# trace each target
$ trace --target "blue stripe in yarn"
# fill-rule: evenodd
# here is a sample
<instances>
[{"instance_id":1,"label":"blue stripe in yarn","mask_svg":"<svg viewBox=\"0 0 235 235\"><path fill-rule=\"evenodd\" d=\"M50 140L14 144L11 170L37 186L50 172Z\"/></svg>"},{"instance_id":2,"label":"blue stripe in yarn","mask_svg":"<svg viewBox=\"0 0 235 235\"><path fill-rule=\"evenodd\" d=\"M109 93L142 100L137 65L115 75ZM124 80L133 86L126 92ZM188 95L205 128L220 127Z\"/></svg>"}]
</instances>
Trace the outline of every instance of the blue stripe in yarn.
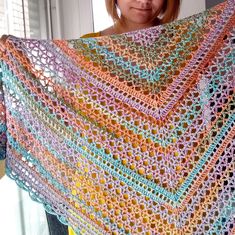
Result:
<instances>
[{"instance_id":1,"label":"blue stripe in yarn","mask_svg":"<svg viewBox=\"0 0 235 235\"><path fill-rule=\"evenodd\" d=\"M5 123L4 124L0 124L0 134L6 131L7 129L7 127Z\"/></svg>"},{"instance_id":2,"label":"blue stripe in yarn","mask_svg":"<svg viewBox=\"0 0 235 235\"><path fill-rule=\"evenodd\" d=\"M48 179L55 187L61 191L66 195L73 198L73 200L78 201L84 207L88 210L92 210L96 215L97 216L102 219L102 214L99 210L98 212L95 211L93 206L86 206L86 203L80 199L72 195L70 191L58 182L55 179L50 173L51 172L46 171L44 167L40 164L39 160L36 159L28 152L21 146L20 146L18 142L16 142L12 136L7 131L7 136L9 144L18 152L29 162L33 164L39 171L39 173L41 173L43 177ZM29 191L27 187L26 189L23 182L19 181L20 186L26 190ZM105 221L111 226L112 224L109 218L106 218ZM44 203L46 202L44 201L40 201Z\"/></svg>"},{"instance_id":3,"label":"blue stripe in yarn","mask_svg":"<svg viewBox=\"0 0 235 235\"><path fill-rule=\"evenodd\" d=\"M36 159L28 152L17 142L14 139L10 134L11 133L7 132L7 136L8 142L11 146L13 146L15 150L23 156L27 161L31 163L35 166L36 166L40 173L46 178L55 186L59 189L65 194L69 194L70 192L54 179L50 172L46 171L44 167L43 167L39 161L39 160Z\"/></svg>"},{"instance_id":4,"label":"blue stripe in yarn","mask_svg":"<svg viewBox=\"0 0 235 235\"><path fill-rule=\"evenodd\" d=\"M189 177L185 180L184 184L180 187L178 191L175 195L175 200L178 202L187 189L192 183L192 182L196 176L202 168L206 163L215 149L216 149L216 147L224 136L226 135L230 127L231 128L234 124L235 118L235 114L231 115L226 124L224 127L222 127L220 132L215 139L215 141L211 144L209 148L202 158L200 160L196 167L193 170Z\"/></svg>"},{"instance_id":5,"label":"blue stripe in yarn","mask_svg":"<svg viewBox=\"0 0 235 235\"><path fill-rule=\"evenodd\" d=\"M154 68L156 69L152 69L151 72L153 74L149 74L149 70L144 70L140 69L140 65L133 66L131 63L131 61L124 61L124 58L119 56L117 56L116 57L115 52L110 52L105 46L101 46L97 44L97 40L94 38L89 38L89 40L85 39L82 39L83 43L84 43L88 44L90 48L97 49L99 52L99 54L105 55L107 60L109 60L114 61L116 65L118 65L122 66L123 69L130 70L132 74L140 76L142 79L146 79L149 81L159 81L160 76L158 75L161 74L159 68L157 67ZM189 36L188 39L184 38L184 40L182 40L182 43L186 44L186 43L191 41L192 40ZM191 30L197 32L197 29L194 24L191 24L190 26ZM173 65L172 62L171 65ZM179 57L180 59L180 54Z\"/></svg>"},{"instance_id":6,"label":"blue stripe in yarn","mask_svg":"<svg viewBox=\"0 0 235 235\"><path fill-rule=\"evenodd\" d=\"M220 215L214 223L214 224L210 226L210 230L206 233L209 235L215 235L213 234L219 235L223 234L224 231L223 230L226 225L229 221L229 219L233 219L234 215L233 217L231 216L232 214L235 215L235 207L232 205L235 204L235 193L233 193L231 197L231 199L223 209L220 214ZM233 221L230 222L233 223Z\"/></svg>"}]
</instances>

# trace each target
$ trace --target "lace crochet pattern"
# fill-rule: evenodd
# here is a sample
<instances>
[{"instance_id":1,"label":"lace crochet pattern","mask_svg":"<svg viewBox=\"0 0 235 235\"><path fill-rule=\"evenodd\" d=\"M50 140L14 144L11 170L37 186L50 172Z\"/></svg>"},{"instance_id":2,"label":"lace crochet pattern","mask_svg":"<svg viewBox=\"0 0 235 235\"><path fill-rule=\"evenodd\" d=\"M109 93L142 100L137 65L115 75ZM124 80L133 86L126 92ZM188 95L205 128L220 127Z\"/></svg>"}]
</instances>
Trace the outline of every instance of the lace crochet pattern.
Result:
<instances>
[{"instance_id":1,"label":"lace crochet pattern","mask_svg":"<svg viewBox=\"0 0 235 235\"><path fill-rule=\"evenodd\" d=\"M94 38L67 40L46 40L24 39L10 36L0 51L1 63L0 126L0 157L6 158L7 174L29 193L33 199L43 204L50 213L55 213L62 222L71 226L79 234L95 235L102 234L142 234L147 235L164 234L168 235L205 234L235 234L235 176L235 142L234 85L235 31L234 0L230 0L202 13L164 25L124 34Z\"/></svg>"}]
</instances>

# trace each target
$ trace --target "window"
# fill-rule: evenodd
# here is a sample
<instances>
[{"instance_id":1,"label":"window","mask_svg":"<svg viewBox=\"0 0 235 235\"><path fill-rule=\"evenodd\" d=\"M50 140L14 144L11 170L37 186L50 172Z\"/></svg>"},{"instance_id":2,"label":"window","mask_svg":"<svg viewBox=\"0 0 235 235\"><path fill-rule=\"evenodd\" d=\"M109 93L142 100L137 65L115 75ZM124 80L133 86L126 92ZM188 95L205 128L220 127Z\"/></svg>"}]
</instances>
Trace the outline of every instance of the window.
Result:
<instances>
[{"instance_id":1,"label":"window","mask_svg":"<svg viewBox=\"0 0 235 235\"><path fill-rule=\"evenodd\" d=\"M44 209L42 204L34 202L29 196L28 192L20 189L13 180L9 179L6 175L0 181L0 222L1 220L0 234L23 235L48 235L48 228ZM47 16L47 0L0 0L0 36L4 34L11 34L19 37L38 38L48 38L49 31Z\"/></svg>"},{"instance_id":2,"label":"window","mask_svg":"<svg viewBox=\"0 0 235 235\"><path fill-rule=\"evenodd\" d=\"M42 0L0 0L0 35L7 34L11 34L19 37L38 38L47 38L48 34L46 7L46 1Z\"/></svg>"}]
</instances>

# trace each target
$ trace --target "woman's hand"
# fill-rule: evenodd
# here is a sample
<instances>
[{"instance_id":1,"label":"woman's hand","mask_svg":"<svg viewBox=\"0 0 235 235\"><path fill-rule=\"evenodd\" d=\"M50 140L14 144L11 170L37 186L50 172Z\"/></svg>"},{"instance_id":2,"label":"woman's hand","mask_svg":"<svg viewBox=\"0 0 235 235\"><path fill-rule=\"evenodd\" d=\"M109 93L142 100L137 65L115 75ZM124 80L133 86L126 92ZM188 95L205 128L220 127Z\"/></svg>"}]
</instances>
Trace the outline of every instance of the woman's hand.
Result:
<instances>
[{"instance_id":1,"label":"woman's hand","mask_svg":"<svg viewBox=\"0 0 235 235\"><path fill-rule=\"evenodd\" d=\"M0 160L0 180L5 174L5 160Z\"/></svg>"},{"instance_id":2,"label":"woman's hand","mask_svg":"<svg viewBox=\"0 0 235 235\"><path fill-rule=\"evenodd\" d=\"M0 41L2 44L6 44L5 43L9 35L2 35L1 39L0 37Z\"/></svg>"}]
</instances>

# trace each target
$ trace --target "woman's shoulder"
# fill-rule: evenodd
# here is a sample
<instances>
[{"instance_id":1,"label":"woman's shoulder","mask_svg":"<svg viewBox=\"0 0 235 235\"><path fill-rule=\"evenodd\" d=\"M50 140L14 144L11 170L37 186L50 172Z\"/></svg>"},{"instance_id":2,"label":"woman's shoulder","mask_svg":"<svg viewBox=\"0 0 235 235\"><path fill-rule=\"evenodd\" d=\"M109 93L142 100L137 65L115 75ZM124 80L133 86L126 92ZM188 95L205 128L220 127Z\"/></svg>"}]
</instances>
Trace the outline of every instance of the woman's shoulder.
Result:
<instances>
[{"instance_id":1,"label":"woman's shoulder","mask_svg":"<svg viewBox=\"0 0 235 235\"><path fill-rule=\"evenodd\" d=\"M114 26L110 26L110 27L98 32L85 34L86 35L81 36L81 38L85 38L96 37L105 36L112 35L117 33L114 28Z\"/></svg>"},{"instance_id":2,"label":"woman's shoulder","mask_svg":"<svg viewBox=\"0 0 235 235\"><path fill-rule=\"evenodd\" d=\"M92 32L94 33L89 33L82 36L81 37L81 38L85 38L96 37L100 37L101 36L101 32Z\"/></svg>"}]
</instances>

